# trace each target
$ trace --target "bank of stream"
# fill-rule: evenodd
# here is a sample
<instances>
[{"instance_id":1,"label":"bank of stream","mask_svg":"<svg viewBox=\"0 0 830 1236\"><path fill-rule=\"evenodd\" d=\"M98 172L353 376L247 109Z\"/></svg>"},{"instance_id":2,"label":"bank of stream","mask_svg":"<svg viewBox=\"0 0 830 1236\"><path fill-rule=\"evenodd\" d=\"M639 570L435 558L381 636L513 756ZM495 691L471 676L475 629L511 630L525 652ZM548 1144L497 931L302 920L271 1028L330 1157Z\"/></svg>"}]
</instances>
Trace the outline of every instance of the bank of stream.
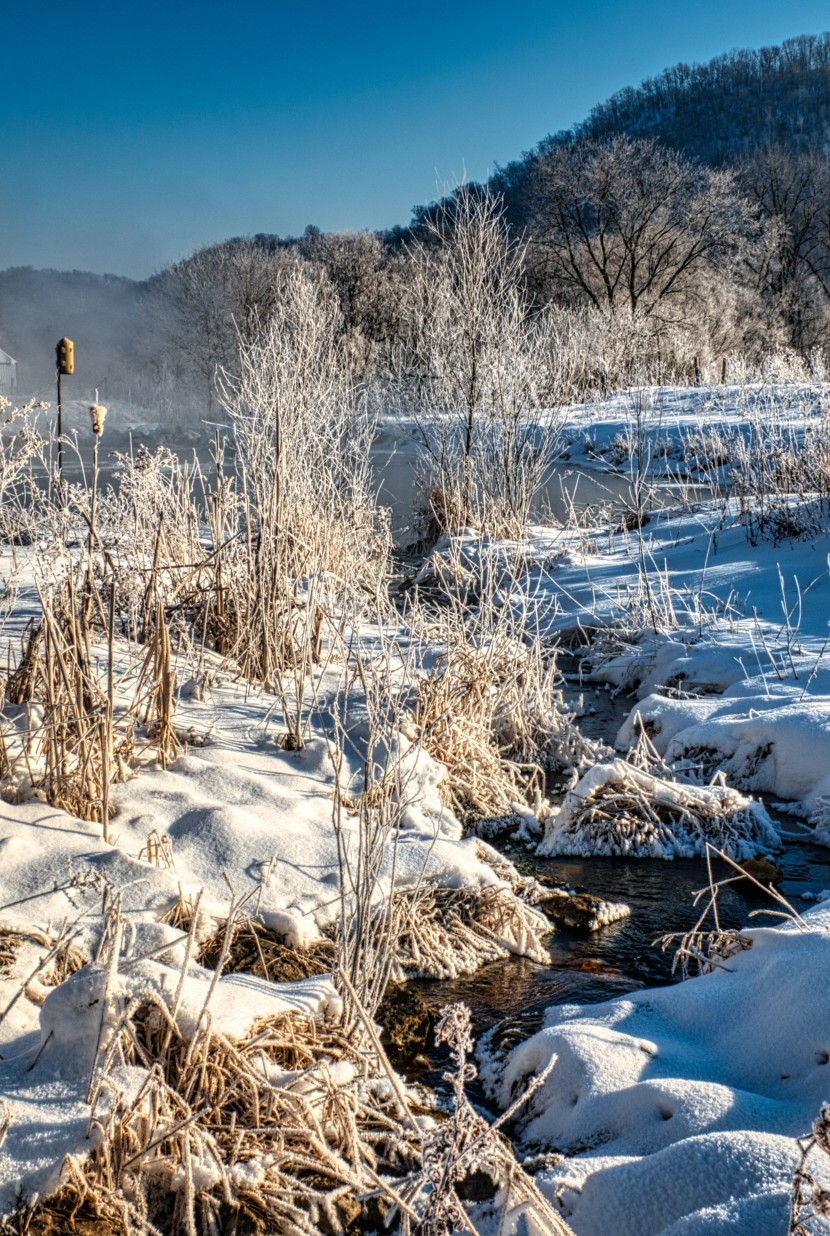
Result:
<instances>
[{"instance_id":1,"label":"bank of stream","mask_svg":"<svg viewBox=\"0 0 830 1236\"><path fill-rule=\"evenodd\" d=\"M410 984L435 1015L444 1004L461 1000L471 1008L476 1036L493 1027L501 1047L516 1045L542 1027L545 1009L552 1005L597 1003L634 990L681 980L679 972L672 974L673 949L663 952L653 944L660 937L694 928L702 908L694 905L694 892L709 885L707 861L611 858L541 858L530 848L495 842L523 873L630 906L631 916L590 933L557 925L546 941L549 960L544 965L514 956L487 964L472 975L452 981L416 980ZM794 908L804 910L809 903L802 898L830 888L830 850L790 837L774 860L784 877L778 889ZM751 912L777 908L771 898L746 881L724 888L717 898L721 927L732 928L781 922L762 914L750 919ZM619 724L634 701L582 686L589 711L580 723L589 735L613 743ZM426 1083L440 1093L449 1089L442 1076L448 1060L430 1044L424 1056L406 1071L411 1079ZM805 830L768 801L769 812L779 819L784 833L798 834ZM713 863L715 880L735 875L725 863ZM474 1082L469 1092L475 1103L487 1107L481 1089Z\"/></svg>"}]
</instances>

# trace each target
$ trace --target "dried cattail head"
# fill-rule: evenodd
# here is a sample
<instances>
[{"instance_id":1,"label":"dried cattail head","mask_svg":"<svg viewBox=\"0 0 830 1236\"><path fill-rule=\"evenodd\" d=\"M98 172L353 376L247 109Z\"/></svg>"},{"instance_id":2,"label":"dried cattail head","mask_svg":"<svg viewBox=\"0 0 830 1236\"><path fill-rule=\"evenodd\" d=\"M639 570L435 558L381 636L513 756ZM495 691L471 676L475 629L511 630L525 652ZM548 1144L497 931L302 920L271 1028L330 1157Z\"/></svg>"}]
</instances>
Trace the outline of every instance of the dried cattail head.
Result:
<instances>
[{"instance_id":1,"label":"dried cattail head","mask_svg":"<svg viewBox=\"0 0 830 1236\"><path fill-rule=\"evenodd\" d=\"M104 421L108 410L105 406L97 404L91 404L89 408L93 433L97 436L101 435L103 431Z\"/></svg>"},{"instance_id":2,"label":"dried cattail head","mask_svg":"<svg viewBox=\"0 0 830 1236\"><path fill-rule=\"evenodd\" d=\"M820 1110L820 1115L813 1125L813 1133L819 1146L828 1154L830 1154L830 1104L823 1103Z\"/></svg>"}]
</instances>

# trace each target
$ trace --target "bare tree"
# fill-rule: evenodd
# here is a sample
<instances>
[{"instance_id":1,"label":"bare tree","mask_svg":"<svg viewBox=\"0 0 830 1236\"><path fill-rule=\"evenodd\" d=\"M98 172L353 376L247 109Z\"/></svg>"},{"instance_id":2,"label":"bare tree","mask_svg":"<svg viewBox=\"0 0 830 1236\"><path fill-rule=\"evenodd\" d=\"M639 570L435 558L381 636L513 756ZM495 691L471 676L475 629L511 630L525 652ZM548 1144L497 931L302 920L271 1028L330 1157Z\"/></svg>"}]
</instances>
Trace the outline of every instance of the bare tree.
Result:
<instances>
[{"instance_id":1,"label":"bare tree","mask_svg":"<svg viewBox=\"0 0 830 1236\"><path fill-rule=\"evenodd\" d=\"M533 239L536 259L542 262L554 291L578 304L587 304L605 312L669 321L683 319L702 282L733 273L752 231L750 208L739 194L732 172L708 169L648 140L611 139L573 144L551 143L538 154L533 174Z\"/></svg>"},{"instance_id":2,"label":"bare tree","mask_svg":"<svg viewBox=\"0 0 830 1236\"><path fill-rule=\"evenodd\" d=\"M406 389L414 404L426 453L430 505L438 526L454 530L472 523L484 531L522 530L555 436L556 415L551 409L548 379L550 352L546 319L531 317L522 285L523 248L510 241L498 200L463 188L440 206L427 225L427 234L412 250L409 308L410 347L406 356Z\"/></svg>"},{"instance_id":3,"label":"bare tree","mask_svg":"<svg viewBox=\"0 0 830 1236\"><path fill-rule=\"evenodd\" d=\"M830 162L825 154L814 152L797 154L777 146L769 146L758 152L742 169L742 182L748 195L756 206L764 232L764 243L753 256L752 266L759 291L772 311L784 320L790 345L802 352L827 342L830 306Z\"/></svg>"}]
</instances>

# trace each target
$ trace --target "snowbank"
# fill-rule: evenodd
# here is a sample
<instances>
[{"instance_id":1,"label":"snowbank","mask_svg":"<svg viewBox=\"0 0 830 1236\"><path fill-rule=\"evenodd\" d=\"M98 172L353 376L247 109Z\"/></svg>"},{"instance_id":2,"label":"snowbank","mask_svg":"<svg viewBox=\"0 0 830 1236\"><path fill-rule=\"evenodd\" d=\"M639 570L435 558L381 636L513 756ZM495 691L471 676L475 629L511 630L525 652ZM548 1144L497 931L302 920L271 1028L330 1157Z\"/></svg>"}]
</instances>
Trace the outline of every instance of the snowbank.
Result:
<instances>
[{"instance_id":1,"label":"snowbank","mask_svg":"<svg viewBox=\"0 0 830 1236\"><path fill-rule=\"evenodd\" d=\"M135 776L112 787L109 844L99 823L85 823L43 803L19 777L20 802L0 801L0 932L14 932L11 962L0 952L0 1120L10 1124L0 1150L0 1215L12 1208L21 1190L27 1196L55 1187L62 1159L89 1153L87 1091L100 1025L102 971L95 961L105 927L104 904L120 904L124 934L115 987L109 987L109 999L122 1006L153 992L169 1002L178 989L186 933L169 924L172 912L199 904L196 933L199 940L227 916L232 896L287 941L302 945L318 940L335 925L341 912L341 859L355 864L362 841L359 818L347 808L341 813L339 841L333 817L337 789L361 784L370 732L365 695L352 691L340 782L327 740L343 677L336 666L318 678L306 745L301 751L284 750L285 725L273 697L229 677L215 659L209 691L184 690L174 720L190 747L167 771L155 765L153 744L138 733ZM400 813L378 866L378 899L392 888L455 891L491 908L486 923L490 955L527 950L539 956L539 935L549 927L542 913L520 903L512 888L516 871L475 837L464 839L460 823L441 799L443 767L400 735L388 757L400 761ZM238 974L222 978L212 995L212 1027L236 1040L259 1019L292 1010L323 1015L334 1010L337 996L326 978L286 986ZM178 998L178 1026L184 1036L195 1028L213 976L192 964ZM59 986L51 986L38 964L64 929L84 966ZM17 591L4 633L16 637L35 608L29 551L18 551ZM37 710L16 709L5 720L10 756L25 765L23 747L37 743ZM125 707L132 689L127 656L118 640L117 707ZM182 682L195 670L184 651L178 669ZM442 943L452 951L451 931L442 923Z\"/></svg>"},{"instance_id":2,"label":"snowbank","mask_svg":"<svg viewBox=\"0 0 830 1236\"><path fill-rule=\"evenodd\" d=\"M705 775L720 769L732 785L744 790L774 794L778 798L797 801L815 797L830 767L830 695L805 697L804 683L780 683L765 693L756 679L728 689L722 697L676 699L655 692L636 705L617 736L616 744L623 749L635 743L639 729L643 726L657 750L670 764L685 763L698 766Z\"/></svg>"},{"instance_id":3,"label":"snowbank","mask_svg":"<svg viewBox=\"0 0 830 1236\"><path fill-rule=\"evenodd\" d=\"M830 966L830 910L823 906L807 913L808 930L758 928L744 932L752 947L730 957L725 968L668 988L644 991L591 1007L565 1006L548 1009L545 1027L501 1062L487 1057L483 1071L490 1091L505 1107L529 1077L557 1058L550 1077L519 1118L522 1148L561 1151L564 1160L535 1178L550 1199L559 1196L563 1214L579 1236L697 1236L702 1233L738 1236L780 1236L787 1228L789 1190L799 1153L795 1138L808 1132L830 1090L830 986L816 979Z\"/></svg>"}]
</instances>

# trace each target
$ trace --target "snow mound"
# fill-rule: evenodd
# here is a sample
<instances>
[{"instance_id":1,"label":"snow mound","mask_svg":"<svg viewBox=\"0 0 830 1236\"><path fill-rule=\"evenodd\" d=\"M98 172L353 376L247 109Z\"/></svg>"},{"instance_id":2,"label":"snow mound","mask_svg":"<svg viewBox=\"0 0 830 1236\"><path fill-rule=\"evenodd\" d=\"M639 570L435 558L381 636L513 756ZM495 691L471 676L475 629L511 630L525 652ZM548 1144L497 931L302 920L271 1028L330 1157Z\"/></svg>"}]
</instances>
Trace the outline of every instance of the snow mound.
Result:
<instances>
[{"instance_id":1,"label":"snow mound","mask_svg":"<svg viewBox=\"0 0 830 1236\"><path fill-rule=\"evenodd\" d=\"M666 780L618 759L592 767L566 796L559 810L548 821L538 853L546 855L607 855L670 859L705 855L707 845L714 845L736 860L767 854L779 846L779 837L763 805L722 784L699 787Z\"/></svg>"},{"instance_id":2,"label":"snow mound","mask_svg":"<svg viewBox=\"0 0 830 1236\"><path fill-rule=\"evenodd\" d=\"M552 1200L558 1195L563 1214L579 1236L711 1236L778 1236L787 1230L790 1186L799 1155L795 1138L808 1132L829 1090L830 987L814 980L830 962L830 913L821 907L805 916L809 929L763 928L744 932L752 947L729 958L727 967L670 987L644 991L591 1007L563 1006L548 1009L545 1028L514 1050L503 1065L487 1056L482 1072L490 1092L506 1107L527 1081L555 1059L551 1073L519 1117L521 1143L526 1150L557 1149L566 1158L537 1176L537 1183Z\"/></svg>"},{"instance_id":3,"label":"snow mound","mask_svg":"<svg viewBox=\"0 0 830 1236\"><path fill-rule=\"evenodd\" d=\"M617 735L616 746L623 748L633 744L644 727L659 754L672 764L684 763L696 765L704 776L721 769L730 783L745 791L764 792L796 802L818 796L830 765L830 698L826 695L806 696L804 683L776 683L774 691L762 692L757 683L736 684L719 698L674 699L655 692L637 704Z\"/></svg>"}]
</instances>

